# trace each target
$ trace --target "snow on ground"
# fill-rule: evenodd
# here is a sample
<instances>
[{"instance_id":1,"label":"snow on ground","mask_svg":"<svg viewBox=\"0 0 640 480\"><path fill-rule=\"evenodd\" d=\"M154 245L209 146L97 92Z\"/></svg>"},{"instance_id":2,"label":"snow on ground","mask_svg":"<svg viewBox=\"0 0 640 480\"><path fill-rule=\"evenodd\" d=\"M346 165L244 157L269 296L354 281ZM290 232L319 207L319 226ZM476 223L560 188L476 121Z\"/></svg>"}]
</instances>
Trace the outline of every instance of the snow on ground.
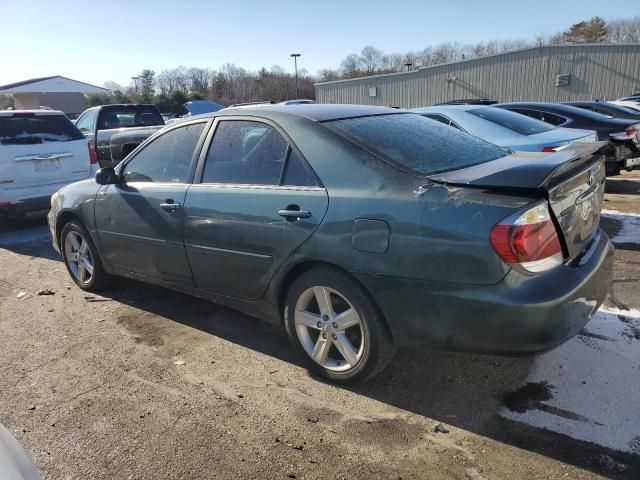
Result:
<instances>
[{"instance_id":1,"label":"snow on ground","mask_svg":"<svg viewBox=\"0 0 640 480\"><path fill-rule=\"evenodd\" d=\"M620 212L615 210L602 210L603 217L621 223L622 227L611 239L614 244L640 244L640 214Z\"/></svg>"},{"instance_id":2,"label":"snow on ground","mask_svg":"<svg viewBox=\"0 0 640 480\"><path fill-rule=\"evenodd\" d=\"M560 347L535 358L529 375L518 392L513 392L505 396L505 405L499 413L504 417L540 428L544 428L582 440L624 452L640 453L640 311L601 308L580 334Z\"/></svg>"}]
</instances>

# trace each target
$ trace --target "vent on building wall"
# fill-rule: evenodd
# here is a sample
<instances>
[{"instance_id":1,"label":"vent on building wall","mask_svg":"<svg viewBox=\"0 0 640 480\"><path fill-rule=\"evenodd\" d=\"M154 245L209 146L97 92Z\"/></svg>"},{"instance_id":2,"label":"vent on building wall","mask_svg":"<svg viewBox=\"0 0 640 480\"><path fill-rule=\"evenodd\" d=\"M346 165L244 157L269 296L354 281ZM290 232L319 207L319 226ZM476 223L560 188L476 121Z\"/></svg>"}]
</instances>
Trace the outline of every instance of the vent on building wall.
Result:
<instances>
[{"instance_id":1,"label":"vent on building wall","mask_svg":"<svg viewBox=\"0 0 640 480\"><path fill-rule=\"evenodd\" d=\"M560 74L556 76L555 85L557 87L562 87L569 86L571 74Z\"/></svg>"},{"instance_id":2,"label":"vent on building wall","mask_svg":"<svg viewBox=\"0 0 640 480\"><path fill-rule=\"evenodd\" d=\"M368 96L371 97L376 97L377 95L377 87L373 86L369 86L371 87L368 87Z\"/></svg>"}]
</instances>

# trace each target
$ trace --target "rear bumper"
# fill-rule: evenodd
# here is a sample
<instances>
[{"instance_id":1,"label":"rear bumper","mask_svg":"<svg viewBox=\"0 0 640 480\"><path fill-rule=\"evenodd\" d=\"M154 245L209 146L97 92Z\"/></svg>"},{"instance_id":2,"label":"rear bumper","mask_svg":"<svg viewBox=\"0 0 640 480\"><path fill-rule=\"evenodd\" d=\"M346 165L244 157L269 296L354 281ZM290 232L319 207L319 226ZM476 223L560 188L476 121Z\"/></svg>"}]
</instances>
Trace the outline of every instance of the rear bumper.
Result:
<instances>
[{"instance_id":1,"label":"rear bumper","mask_svg":"<svg viewBox=\"0 0 640 480\"><path fill-rule=\"evenodd\" d=\"M26 213L32 212L49 210L50 206L50 201L51 195L41 196L14 201L8 200L0 199L0 216L20 216ZM8 205L3 203L5 202L9 203Z\"/></svg>"},{"instance_id":2,"label":"rear bumper","mask_svg":"<svg viewBox=\"0 0 640 480\"><path fill-rule=\"evenodd\" d=\"M0 188L0 215L21 215L29 212L50 210L50 197L60 189L72 182L66 181L48 185L34 186L19 188Z\"/></svg>"},{"instance_id":3,"label":"rear bumper","mask_svg":"<svg viewBox=\"0 0 640 480\"><path fill-rule=\"evenodd\" d=\"M464 285L362 275L357 277L373 294L384 314L397 344L420 344L434 348L501 353L529 353L547 350L567 341L581 330L604 300L609 290L613 268L613 247L605 233L599 230L587 251L570 265L563 265L539 276L525 276L512 269L499 284L488 286Z\"/></svg>"}]
</instances>

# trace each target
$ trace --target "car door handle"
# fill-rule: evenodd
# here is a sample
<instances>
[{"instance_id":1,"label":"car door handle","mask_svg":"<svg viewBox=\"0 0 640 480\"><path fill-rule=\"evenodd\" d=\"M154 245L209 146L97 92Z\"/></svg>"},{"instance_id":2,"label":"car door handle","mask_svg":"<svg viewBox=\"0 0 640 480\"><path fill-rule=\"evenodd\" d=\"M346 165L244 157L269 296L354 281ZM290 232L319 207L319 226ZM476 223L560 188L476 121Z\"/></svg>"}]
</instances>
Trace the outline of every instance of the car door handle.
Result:
<instances>
[{"instance_id":1,"label":"car door handle","mask_svg":"<svg viewBox=\"0 0 640 480\"><path fill-rule=\"evenodd\" d=\"M283 209L278 211L278 214L283 217L290 219L307 218L311 217L311 212L304 210Z\"/></svg>"},{"instance_id":2,"label":"car door handle","mask_svg":"<svg viewBox=\"0 0 640 480\"><path fill-rule=\"evenodd\" d=\"M159 205L161 209L167 212L172 213L181 209L182 205L179 203L169 202L165 202L167 203L162 203Z\"/></svg>"}]
</instances>

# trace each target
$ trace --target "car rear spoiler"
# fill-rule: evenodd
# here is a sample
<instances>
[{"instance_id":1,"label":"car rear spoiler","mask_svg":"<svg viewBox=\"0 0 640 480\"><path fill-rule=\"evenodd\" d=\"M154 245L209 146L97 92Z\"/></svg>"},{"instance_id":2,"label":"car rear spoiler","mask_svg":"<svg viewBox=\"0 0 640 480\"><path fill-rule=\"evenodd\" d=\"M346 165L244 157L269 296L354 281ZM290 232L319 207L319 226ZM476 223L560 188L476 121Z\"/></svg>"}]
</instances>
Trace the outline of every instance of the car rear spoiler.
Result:
<instances>
[{"instance_id":1,"label":"car rear spoiler","mask_svg":"<svg viewBox=\"0 0 640 480\"><path fill-rule=\"evenodd\" d=\"M609 142L596 142L594 143L578 143L558 152L545 154L526 152L517 152L498 159L473 166L432 175L428 177L429 181L446 185L489 189L494 190L523 191L548 191L556 185L580 171L588 164L593 164L596 160L603 161L604 157L600 151Z\"/></svg>"}]
</instances>

